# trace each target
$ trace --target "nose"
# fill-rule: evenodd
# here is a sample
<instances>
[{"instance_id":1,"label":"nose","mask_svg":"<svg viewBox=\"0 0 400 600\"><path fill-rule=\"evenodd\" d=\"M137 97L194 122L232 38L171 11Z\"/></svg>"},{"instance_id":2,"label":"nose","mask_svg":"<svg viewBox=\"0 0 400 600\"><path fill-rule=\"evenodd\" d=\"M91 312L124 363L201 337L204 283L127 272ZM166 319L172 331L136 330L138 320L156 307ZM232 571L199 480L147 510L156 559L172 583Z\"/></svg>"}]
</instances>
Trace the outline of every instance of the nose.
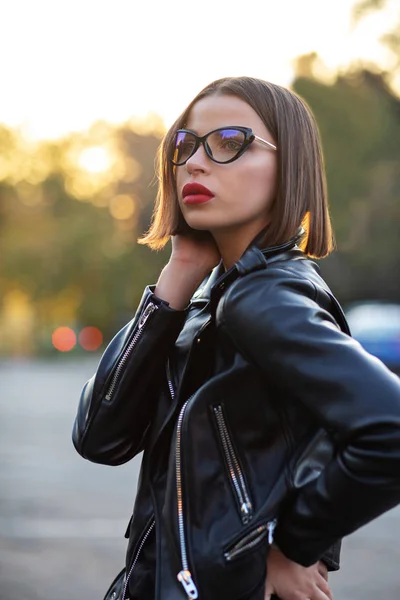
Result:
<instances>
[{"instance_id":1,"label":"nose","mask_svg":"<svg viewBox=\"0 0 400 600\"><path fill-rule=\"evenodd\" d=\"M198 172L206 172L210 169L211 159L207 155L204 148L203 144L200 144L195 153L189 158L185 164L186 169L189 174L192 174Z\"/></svg>"}]
</instances>

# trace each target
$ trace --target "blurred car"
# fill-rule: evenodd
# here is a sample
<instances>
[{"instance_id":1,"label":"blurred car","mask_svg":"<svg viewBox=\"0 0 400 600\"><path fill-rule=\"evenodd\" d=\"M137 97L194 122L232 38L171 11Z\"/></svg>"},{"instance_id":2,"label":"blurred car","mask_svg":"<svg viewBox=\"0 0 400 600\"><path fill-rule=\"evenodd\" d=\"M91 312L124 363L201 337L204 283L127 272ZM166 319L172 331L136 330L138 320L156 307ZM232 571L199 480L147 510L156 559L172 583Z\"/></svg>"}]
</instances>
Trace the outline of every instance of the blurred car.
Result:
<instances>
[{"instance_id":1,"label":"blurred car","mask_svg":"<svg viewBox=\"0 0 400 600\"><path fill-rule=\"evenodd\" d=\"M400 304L390 303L376 301L374 302L361 302L350 305L346 310L346 314L352 335L368 352L377 357L389 368L396 373L400 375Z\"/></svg>"}]
</instances>

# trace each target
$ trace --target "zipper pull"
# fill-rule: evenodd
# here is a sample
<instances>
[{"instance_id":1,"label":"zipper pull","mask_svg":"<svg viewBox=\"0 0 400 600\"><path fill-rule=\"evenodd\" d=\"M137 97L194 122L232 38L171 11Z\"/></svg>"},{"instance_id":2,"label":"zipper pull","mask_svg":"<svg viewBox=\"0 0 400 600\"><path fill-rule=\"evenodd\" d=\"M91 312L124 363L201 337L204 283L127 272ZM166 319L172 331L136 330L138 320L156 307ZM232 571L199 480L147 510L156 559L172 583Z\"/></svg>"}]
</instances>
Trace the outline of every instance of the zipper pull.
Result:
<instances>
[{"instance_id":1,"label":"zipper pull","mask_svg":"<svg viewBox=\"0 0 400 600\"><path fill-rule=\"evenodd\" d=\"M139 331L144 325L148 319L151 314L156 310L158 309L158 306L151 302L147 305L147 306L139 320L138 325L138 327Z\"/></svg>"},{"instance_id":2,"label":"zipper pull","mask_svg":"<svg viewBox=\"0 0 400 600\"><path fill-rule=\"evenodd\" d=\"M277 519L275 519L267 523L268 535L268 543L271 545L273 542L274 531L276 527L277 523Z\"/></svg>"},{"instance_id":3,"label":"zipper pull","mask_svg":"<svg viewBox=\"0 0 400 600\"><path fill-rule=\"evenodd\" d=\"M178 573L177 578L182 585L189 599L193 599L194 600L198 598L198 592L196 587L191 576L191 572L187 570L183 570Z\"/></svg>"},{"instance_id":4,"label":"zipper pull","mask_svg":"<svg viewBox=\"0 0 400 600\"><path fill-rule=\"evenodd\" d=\"M250 521L252 517L251 512L252 507L251 503L247 502L243 502L245 503L242 503L240 508L242 516L242 521L245 525L246 524Z\"/></svg>"}]
</instances>

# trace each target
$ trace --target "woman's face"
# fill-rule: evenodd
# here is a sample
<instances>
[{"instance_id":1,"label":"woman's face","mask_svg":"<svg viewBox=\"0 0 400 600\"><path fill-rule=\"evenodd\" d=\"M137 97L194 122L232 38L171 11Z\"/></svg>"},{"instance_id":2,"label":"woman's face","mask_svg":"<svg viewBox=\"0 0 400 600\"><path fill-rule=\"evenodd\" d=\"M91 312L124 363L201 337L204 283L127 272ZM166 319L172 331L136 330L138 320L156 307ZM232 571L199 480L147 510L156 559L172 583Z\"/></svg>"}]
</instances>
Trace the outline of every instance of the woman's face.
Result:
<instances>
[{"instance_id":1,"label":"woman's face","mask_svg":"<svg viewBox=\"0 0 400 600\"><path fill-rule=\"evenodd\" d=\"M274 150L257 141L253 141L247 150L236 160L227 164L219 164L212 161L207 155L202 144L184 165L176 167L176 179L179 204L184 217L189 226L198 230L207 230L215 233L229 230L236 231L250 227L252 231L260 231L269 223L269 210L275 196L277 173L277 156ZM235 96L221 95L213 95L202 99L195 104L191 111L186 128L201 136L217 128L229 126L239 126L250 127L254 134L274 144L272 136L257 113L246 102ZM198 202L190 195L185 197L183 191L188 183L196 183L206 187L213 194L212 198L205 202Z\"/></svg>"}]
</instances>

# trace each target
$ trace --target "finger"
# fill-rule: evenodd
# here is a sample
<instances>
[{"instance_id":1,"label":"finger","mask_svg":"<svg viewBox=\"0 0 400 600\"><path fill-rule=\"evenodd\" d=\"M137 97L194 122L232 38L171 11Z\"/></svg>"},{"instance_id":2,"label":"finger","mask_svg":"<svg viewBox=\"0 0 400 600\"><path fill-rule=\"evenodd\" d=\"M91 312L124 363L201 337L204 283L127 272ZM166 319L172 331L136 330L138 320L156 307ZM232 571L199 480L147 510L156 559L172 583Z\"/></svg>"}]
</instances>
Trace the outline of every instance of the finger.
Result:
<instances>
[{"instance_id":1,"label":"finger","mask_svg":"<svg viewBox=\"0 0 400 600\"><path fill-rule=\"evenodd\" d=\"M271 600L271 597L274 592L274 591L271 585L267 582L266 581L264 596L264 600Z\"/></svg>"},{"instance_id":2,"label":"finger","mask_svg":"<svg viewBox=\"0 0 400 600\"><path fill-rule=\"evenodd\" d=\"M323 577L319 577L316 583L317 587L327 595L330 597L332 596L332 592L331 589L326 581Z\"/></svg>"},{"instance_id":3,"label":"finger","mask_svg":"<svg viewBox=\"0 0 400 600\"><path fill-rule=\"evenodd\" d=\"M310 596L309 600L332 600L332 595L330 589L328 589L328 593L326 593L321 589L319 587L315 587L313 594Z\"/></svg>"},{"instance_id":4,"label":"finger","mask_svg":"<svg viewBox=\"0 0 400 600\"><path fill-rule=\"evenodd\" d=\"M316 584L318 589L324 594L324 598L329 598L329 600L332 600L333 598L331 589L325 579L321 576L320 576Z\"/></svg>"},{"instance_id":5,"label":"finger","mask_svg":"<svg viewBox=\"0 0 400 600\"><path fill-rule=\"evenodd\" d=\"M319 561L318 566L318 572L323 576L326 581L328 581L328 570L325 564L321 561Z\"/></svg>"}]
</instances>

